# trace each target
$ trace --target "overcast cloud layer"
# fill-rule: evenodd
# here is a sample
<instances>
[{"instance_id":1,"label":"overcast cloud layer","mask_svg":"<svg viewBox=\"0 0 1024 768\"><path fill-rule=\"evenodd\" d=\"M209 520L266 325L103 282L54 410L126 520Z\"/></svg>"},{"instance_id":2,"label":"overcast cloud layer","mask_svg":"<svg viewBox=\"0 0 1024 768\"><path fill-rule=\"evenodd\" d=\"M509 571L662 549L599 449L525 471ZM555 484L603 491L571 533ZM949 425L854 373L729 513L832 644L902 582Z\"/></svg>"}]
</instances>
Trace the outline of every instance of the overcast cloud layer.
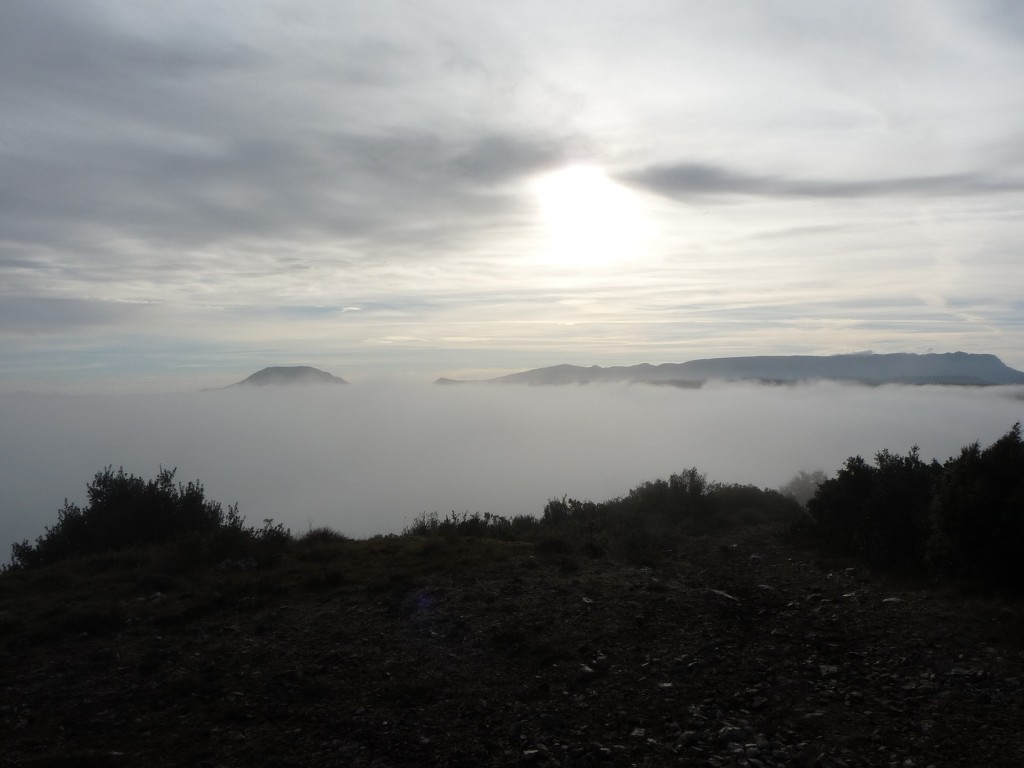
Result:
<instances>
[{"instance_id":1,"label":"overcast cloud layer","mask_svg":"<svg viewBox=\"0 0 1024 768\"><path fill-rule=\"evenodd\" d=\"M0 488L5 489L0 514L0 563L8 559L11 542L37 536L55 522L64 498L84 505L87 483L107 464L150 479L161 466L178 468L178 481L202 480L209 498L227 504L236 502L251 524L273 517L296 533L325 524L355 537L403 530L419 513L459 511L540 515L547 500L564 496L600 501L620 496L636 485L695 465L713 480L779 487L801 470L834 472L849 455L871 458L884 447L903 455L916 443L924 459L946 460L975 439L987 447L1024 416L1022 388L864 387L826 384L785 387L722 385L695 390L639 385L600 385L541 388L509 386L432 387L392 384L375 387L233 390L207 393L117 396L0 393Z\"/></svg>"},{"instance_id":2,"label":"overcast cloud layer","mask_svg":"<svg viewBox=\"0 0 1024 768\"><path fill-rule=\"evenodd\" d=\"M0 390L185 390L228 383L266 365L307 363L352 379L386 370L438 375L496 374L553 363L620 364L746 354L954 350L995 353L1016 368L1024 368L1024 258L1024 5L994 0L740 2L736 0L482 3L468 0L130 3L116 0L36 1L0 3ZM544 197L546 175L582 164L599 182Z\"/></svg>"}]
</instances>

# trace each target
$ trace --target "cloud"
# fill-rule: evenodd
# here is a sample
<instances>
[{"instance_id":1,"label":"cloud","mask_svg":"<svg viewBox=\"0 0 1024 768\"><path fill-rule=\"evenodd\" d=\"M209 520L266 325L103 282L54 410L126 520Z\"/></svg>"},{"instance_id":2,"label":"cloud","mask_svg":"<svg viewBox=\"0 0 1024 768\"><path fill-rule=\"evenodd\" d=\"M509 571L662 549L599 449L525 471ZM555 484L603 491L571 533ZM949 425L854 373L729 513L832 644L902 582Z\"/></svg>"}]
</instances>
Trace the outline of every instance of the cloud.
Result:
<instances>
[{"instance_id":1,"label":"cloud","mask_svg":"<svg viewBox=\"0 0 1024 768\"><path fill-rule=\"evenodd\" d=\"M42 334L66 331L71 328L109 326L121 323L137 322L145 309L144 305L80 299L72 299L0 296L0 335L11 334Z\"/></svg>"},{"instance_id":2,"label":"cloud","mask_svg":"<svg viewBox=\"0 0 1024 768\"><path fill-rule=\"evenodd\" d=\"M1024 191L1024 180L1007 179L976 173L861 180L823 180L801 179L778 175L763 175L747 174L717 165L694 163L679 163L653 166L619 175L622 181L676 199L692 199L721 196L751 196L789 198L868 198L898 196L916 197L984 195Z\"/></svg>"},{"instance_id":3,"label":"cloud","mask_svg":"<svg viewBox=\"0 0 1024 768\"><path fill-rule=\"evenodd\" d=\"M546 140L505 134L496 133L478 137L454 158L453 166L464 172L467 178L479 184L494 185L518 179L528 174L535 173L547 168L555 167L567 157L566 148L552 138Z\"/></svg>"},{"instance_id":4,"label":"cloud","mask_svg":"<svg viewBox=\"0 0 1024 768\"><path fill-rule=\"evenodd\" d=\"M462 85L482 76L465 68L473 56L435 30L420 38L411 34L412 17L389 22L387 14L360 13L329 36L312 26L325 8L308 3L290 19L275 20L262 11L242 12L230 20L213 11L208 28L196 35L186 15L170 14L163 31L106 2L66 11L44 2L4 8L0 34L0 59L14 76L0 85L5 104L19 106L8 125L7 140L17 151L0 155L0 227L8 241L78 250L84 241L96 251L110 251L126 240L142 242L163 261L162 248L193 248L266 238L300 241L316 238L404 245L417 236L451 245L472 224L478 229L500 215L509 202L490 189L559 159L564 138L533 128L453 120L448 116L470 107ZM257 43L245 43L249 31Z\"/></svg>"}]
</instances>

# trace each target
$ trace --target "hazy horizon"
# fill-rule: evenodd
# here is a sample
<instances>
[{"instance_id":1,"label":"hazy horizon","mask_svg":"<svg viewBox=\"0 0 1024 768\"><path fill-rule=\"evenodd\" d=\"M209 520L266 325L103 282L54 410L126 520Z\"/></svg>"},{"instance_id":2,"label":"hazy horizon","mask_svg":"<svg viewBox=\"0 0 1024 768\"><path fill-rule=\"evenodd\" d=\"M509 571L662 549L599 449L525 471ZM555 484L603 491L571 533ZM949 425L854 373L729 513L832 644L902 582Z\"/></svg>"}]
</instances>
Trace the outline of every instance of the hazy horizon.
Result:
<instances>
[{"instance_id":1,"label":"hazy horizon","mask_svg":"<svg viewBox=\"0 0 1024 768\"><path fill-rule=\"evenodd\" d=\"M203 393L122 395L0 394L0 486L5 489L0 527L0 560L7 561L13 541L38 536L55 521L64 498L84 504L87 483L108 464L149 479L162 467L176 467L178 481L201 480L209 498L227 505L235 502L252 525L270 517L297 532L324 524L356 537L400 531L422 512L489 512L503 515L540 514L547 500L564 496L599 501L620 496L639 483L695 466L712 480L778 488L801 470L833 473L849 455L871 457L883 447L902 454L917 444L923 458L943 461L976 440L987 446L1024 418L1024 387L865 387L828 383L775 386L715 383L698 390L640 385L595 385L554 387L476 386L445 387L380 380L373 386L236 389Z\"/></svg>"},{"instance_id":2,"label":"hazy horizon","mask_svg":"<svg viewBox=\"0 0 1024 768\"><path fill-rule=\"evenodd\" d=\"M235 387L256 374L268 369L311 368L343 380L346 385L371 387L401 384L413 385L436 384L440 381L474 384L496 381L508 375L564 366L580 368L616 368L649 365L677 364L714 359L756 357L786 357L790 355L759 354L665 360L642 360L637 362L612 365L584 361L570 362L565 360L547 365L530 365L520 368L497 366L486 369L463 369L455 373L451 371L427 372L412 370L370 371L354 374L329 370L307 363L273 363L235 373L236 378L232 379L223 373L215 378L207 374L198 378L185 378L174 376L152 376L142 383L121 381L114 385L94 382L92 386L79 385L69 390L56 383L31 389L23 388L5 389L0 385L0 394L66 394L128 396L149 394L166 395L216 391ZM869 357L882 354L871 350L858 350L819 356L824 358L849 355ZM977 354L968 350L950 350L936 351L928 349L915 355L966 353ZM279 382L252 386L273 388L288 384ZM1012 369L1020 372L1024 371L1011 365L997 355L998 359ZM821 380L828 381L828 376L822 376Z\"/></svg>"}]
</instances>

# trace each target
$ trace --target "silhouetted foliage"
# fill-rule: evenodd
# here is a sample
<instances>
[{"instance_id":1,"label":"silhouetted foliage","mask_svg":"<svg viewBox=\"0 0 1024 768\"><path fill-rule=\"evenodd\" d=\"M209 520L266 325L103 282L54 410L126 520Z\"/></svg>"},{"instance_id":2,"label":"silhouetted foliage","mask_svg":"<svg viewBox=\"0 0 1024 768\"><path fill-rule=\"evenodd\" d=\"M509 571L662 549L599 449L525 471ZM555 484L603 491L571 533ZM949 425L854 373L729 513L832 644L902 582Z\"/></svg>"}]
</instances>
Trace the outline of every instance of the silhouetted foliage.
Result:
<instances>
[{"instance_id":1,"label":"silhouetted foliage","mask_svg":"<svg viewBox=\"0 0 1024 768\"><path fill-rule=\"evenodd\" d=\"M729 524L747 524L792 522L803 516L799 502L775 489L762 489L752 485L713 483L706 495L711 519L720 519Z\"/></svg>"},{"instance_id":2,"label":"silhouetted foliage","mask_svg":"<svg viewBox=\"0 0 1024 768\"><path fill-rule=\"evenodd\" d=\"M292 539L290 532L283 524L275 524L272 519L264 519L262 528L250 530L252 542L250 555L259 566L274 565L281 560Z\"/></svg>"},{"instance_id":3,"label":"silhouetted foliage","mask_svg":"<svg viewBox=\"0 0 1024 768\"><path fill-rule=\"evenodd\" d=\"M1021 434L1021 425L1017 422L1008 433L983 451L977 442L963 448L959 456L948 461L936 491L932 511L933 532L928 553L930 562L938 568L996 585L1024 587L1024 441Z\"/></svg>"},{"instance_id":4,"label":"silhouetted foliage","mask_svg":"<svg viewBox=\"0 0 1024 768\"><path fill-rule=\"evenodd\" d=\"M11 569L35 568L74 557L175 542L177 547L176 559L189 565L212 559L246 556L269 562L277 556L291 535L280 525L275 526L269 519L260 530L246 527L236 505L229 506L226 513L218 502L206 501L204 487L198 481L174 484L175 470L161 468L155 479L147 480L109 466L98 472L87 488L88 506L81 507L66 500L56 523L32 544L27 540L12 545Z\"/></svg>"},{"instance_id":5,"label":"silhouetted foliage","mask_svg":"<svg viewBox=\"0 0 1024 768\"><path fill-rule=\"evenodd\" d=\"M680 473L672 475L668 481L660 480L643 483L630 491L625 497L598 504L598 517L602 509L631 526L640 525L655 531L673 531L700 534L741 523L779 522L792 520L800 514L799 505L776 491L749 485L711 482L695 468L687 468Z\"/></svg>"},{"instance_id":6,"label":"silhouetted foliage","mask_svg":"<svg viewBox=\"0 0 1024 768\"><path fill-rule=\"evenodd\" d=\"M403 531L403 535L424 536L472 537L511 540L524 538L540 524L536 517L521 515L510 518L490 513L457 513L453 511L442 519L436 512L419 514Z\"/></svg>"},{"instance_id":7,"label":"silhouetted foliage","mask_svg":"<svg viewBox=\"0 0 1024 768\"><path fill-rule=\"evenodd\" d=\"M849 458L835 478L824 481L807 505L809 512L820 528L822 540L835 552L861 558L886 567L910 569L920 566L929 534L929 518L933 486L942 470L938 462L924 463L916 446L903 457L884 450L876 454L874 466L858 456Z\"/></svg>"},{"instance_id":8,"label":"silhouetted foliage","mask_svg":"<svg viewBox=\"0 0 1024 768\"><path fill-rule=\"evenodd\" d=\"M740 523L789 522L802 514L798 504L775 490L762 490L753 486L713 484L696 468L688 468L666 480L644 482L632 489L624 496L597 503L565 497L548 500L540 518L525 515L508 518L487 513L451 513L443 517L435 513L421 514L403 531L403 535L455 537L459 536L532 541L538 546L550 547L553 541L564 547L569 544L590 556L608 556L639 565L654 563L671 546L674 537L690 534L702 534Z\"/></svg>"},{"instance_id":9,"label":"silhouetted foliage","mask_svg":"<svg viewBox=\"0 0 1024 768\"><path fill-rule=\"evenodd\" d=\"M1006 590L1024 589L1024 443L1019 422L1005 435L984 451L977 442L963 448L959 456L944 463L922 461L916 447L903 457L884 450L876 454L874 466L858 456L849 458L834 478L822 482L807 506L814 523L813 534L817 541L836 553L857 557L883 567L967 577Z\"/></svg>"},{"instance_id":10,"label":"silhouetted foliage","mask_svg":"<svg viewBox=\"0 0 1024 768\"><path fill-rule=\"evenodd\" d=\"M643 516L670 514L675 516L694 515L707 511L707 498L709 486L706 476L694 468L688 468L679 473L671 475L668 481L661 479L644 483L632 489L623 501L626 506L632 507L632 511Z\"/></svg>"},{"instance_id":11,"label":"silhouetted foliage","mask_svg":"<svg viewBox=\"0 0 1024 768\"><path fill-rule=\"evenodd\" d=\"M336 530L326 526L319 526L314 528L312 527L303 534L297 537L297 543L303 546L311 547L323 545L335 544L350 541L349 537Z\"/></svg>"}]
</instances>

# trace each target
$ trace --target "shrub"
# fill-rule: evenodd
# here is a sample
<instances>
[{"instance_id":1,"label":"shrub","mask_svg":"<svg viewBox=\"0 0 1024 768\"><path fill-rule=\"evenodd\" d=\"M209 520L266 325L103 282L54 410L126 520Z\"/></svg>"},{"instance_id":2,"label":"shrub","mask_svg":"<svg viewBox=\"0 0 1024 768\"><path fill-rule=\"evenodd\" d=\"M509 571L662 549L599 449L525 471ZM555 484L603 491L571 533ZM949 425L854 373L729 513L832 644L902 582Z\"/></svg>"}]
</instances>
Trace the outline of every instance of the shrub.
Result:
<instances>
[{"instance_id":1,"label":"shrub","mask_svg":"<svg viewBox=\"0 0 1024 768\"><path fill-rule=\"evenodd\" d=\"M807 506L813 522L809 534L835 553L857 557L881 566L906 570L928 570L979 581L1003 590L1024 590L1024 441L1019 422L1009 432L984 451L976 441L942 465L922 462L915 446L905 457L884 450L876 454L874 466L858 456L848 459L835 477L821 483ZM808 534L807 526L800 526L796 533Z\"/></svg>"},{"instance_id":2,"label":"shrub","mask_svg":"<svg viewBox=\"0 0 1024 768\"><path fill-rule=\"evenodd\" d=\"M928 554L930 562L938 568L997 585L1015 585L1018 589L1024 581L1024 441L1021 434L1021 425L1017 422L1008 433L983 451L977 442L962 449L959 456L948 461L932 505L933 534L929 543Z\"/></svg>"},{"instance_id":3,"label":"shrub","mask_svg":"<svg viewBox=\"0 0 1024 768\"><path fill-rule=\"evenodd\" d=\"M274 524L273 519L264 519L262 528L252 531L252 556L258 565L264 566L269 565L275 565L280 562L291 540L290 531L281 524Z\"/></svg>"},{"instance_id":4,"label":"shrub","mask_svg":"<svg viewBox=\"0 0 1024 768\"><path fill-rule=\"evenodd\" d=\"M290 535L283 527L267 520L261 530L246 527L236 505L229 506L226 513L218 502L206 501L204 488L198 481L174 484L175 469L160 469L156 478L148 481L109 466L97 474L87 488L88 503L84 508L65 500L55 525L46 528L33 545L27 540L13 544L10 569L26 569L39 567L70 558L165 544L175 567L188 569L202 563L230 558L250 557L269 562L279 557Z\"/></svg>"},{"instance_id":5,"label":"shrub","mask_svg":"<svg viewBox=\"0 0 1024 768\"><path fill-rule=\"evenodd\" d=\"M791 523L803 516L801 505L794 499L772 489L762 489L752 485L714 483L707 495L712 518L721 518L723 523L757 524L762 523Z\"/></svg>"},{"instance_id":6,"label":"shrub","mask_svg":"<svg viewBox=\"0 0 1024 768\"><path fill-rule=\"evenodd\" d=\"M624 496L597 503L566 498L548 500L539 527L580 539L584 549L596 553L607 553L615 558L638 564L650 564L670 550L673 538L683 535L702 535L738 524L791 522L803 515L799 504L776 491L748 485L712 483L697 468L687 468L665 480L647 481L633 488Z\"/></svg>"},{"instance_id":7,"label":"shrub","mask_svg":"<svg viewBox=\"0 0 1024 768\"><path fill-rule=\"evenodd\" d=\"M312 527L299 537L298 536L297 543L304 546L320 546L345 542L351 540L346 536L337 530L324 526L314 528Z\"/></svg>"},{"instance_id":8,"label":"shrub","mask_svg":"<svg viewBox=\"0 0 1024 768\"><path fill-rule=\"evenodd\" d=\"M442 519L437 512L422 513L415 518L412 524L403 529L403 535L490 538L502 540L512 540L520 536L536 522L534 518L519 516L510 519L497 514L476 512L471 514L467 512L459 513L453 511Z\"/></svg>"},{"instance_id":9,"label":"shrub","mask_svg":"<svg viewBox=\"0 0 1024 768\"><path fill-rule=\"evenodd\" d=\"M860 515L873 486L874 468L859 455L847 459L835 477L820 484L813 498L808 502L807 507L819 533L822 543L833 550L853 554L859 547Z\"/></svg>"},{"instance_id":10,"label":"shrub","mask_svg":"<svg viewBox=\"0 0 1024 768\"><path fill-rule=\"evenodd\" d=\"M668 481L660 479L643 483L630 491L625 500L627 504L632 506L634 512L642 516L654 516L666 514L676 517L698 515L708 510L707 498L710 487L705 476L695 468L687 468L680 473L671 475Z\"/></svg>"},{"instance_id":11,"label":"shrub","mask_svg":"<svg viewBox=\"0 0 1024 768\"><path fill-rule=\"evenodd\" d=\"M847 460L834 478L822 482L807 507L819 530L823 542L836 553L861 558L882 566L903 569L913 569L922 563L929 534L929 516L933 487L942 470L937 462L922 462L916 445L905 457L884 450L875 455L875 466L858 456Z\"/></svg>"},{"instance_id":12,"label":"shrub","mask_svg":"<svg viewBox=\"0 0 1024 768\"><path fill-rule=\"evenodd\" d=\"M26 540L12 546L12 567L35 567L71 557L161 542L187 532L215 530L225 522L220 504L205 501L203 487L197 482L175 485L173 481L175 470L161 468L156 478L147 482L141 478L126 474L122 468L115 472L109 466L96 474L88 489L88 506L82 508L65 500L55 525L46 529L33 546Z\"/></svg>"}]
</instances>

